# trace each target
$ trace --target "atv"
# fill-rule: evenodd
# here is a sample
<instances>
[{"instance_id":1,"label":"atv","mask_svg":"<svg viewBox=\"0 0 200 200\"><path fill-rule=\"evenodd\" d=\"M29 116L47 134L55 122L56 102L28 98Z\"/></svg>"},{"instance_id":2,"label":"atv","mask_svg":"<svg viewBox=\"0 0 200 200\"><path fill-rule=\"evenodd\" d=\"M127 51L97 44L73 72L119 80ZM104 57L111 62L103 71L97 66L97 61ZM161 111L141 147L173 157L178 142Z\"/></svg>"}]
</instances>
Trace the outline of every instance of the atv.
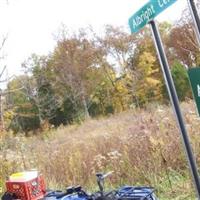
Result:
<instances>
[{"instance_id":1,"label":"atv","mask_svg":"<svg viewBox=\"0 0 200 200\"><path fill-rule=\"evenodd\" d=\"M104 182L105 178L112 174L112 172L108 172L107 174L99 173L96 174L97 183L100 190L94 193L90 194L84 191L81 186L71 187L67 188L65 192L57 191L51 191L47 193L44 199L45 200L52 200L56 199L65 200L157 200L159 199L155 196L154 189L150 187L127 186L120 187L120 188L116 190L106 191L104 189Z\"/></svg>"},{"instance_id":2,"label":"atv","mask_svg":"<svg viewBox=\"0 0 200 200\"><path fill-rule=\"evenodd\" d=\"M99 191L90 194L84 190L83 190L81 186L77 186L69 187L64 191L58 191L53 190L45 191L45 195L41 198L34 198L34 200L158 200L156 196L155 197L154 189L150 187L127 186L120 187L119 189L109 191L105 191L104 186L104 184L105 178L112 174L112 172L109 172L105 174L101 173L97 173L96 176L97 182L99 189ZM20 200L20 198L14 193L7 192L3 195L2 200ZM27 200L31 200L26 198L25 198Z\"/></svg>"}]
</instances>

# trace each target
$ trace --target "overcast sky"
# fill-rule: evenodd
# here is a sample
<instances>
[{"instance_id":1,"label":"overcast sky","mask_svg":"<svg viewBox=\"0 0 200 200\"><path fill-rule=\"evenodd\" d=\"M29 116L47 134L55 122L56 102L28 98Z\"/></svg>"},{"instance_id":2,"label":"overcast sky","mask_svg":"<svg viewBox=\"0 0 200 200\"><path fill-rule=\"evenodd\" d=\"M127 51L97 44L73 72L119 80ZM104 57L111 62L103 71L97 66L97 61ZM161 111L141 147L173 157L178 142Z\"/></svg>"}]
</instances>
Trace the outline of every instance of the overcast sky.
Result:
<instances>
[{"instance_id":1,"label":"overcast sky","mask_svg":"<svg viewBox=\"0 0 200 200\"><path fill-rule=\"evenodd\" d=\"M5 46L4 51L7 56L5 60L0 62L0 71L4 65L7 65L9 75L14 74L19 74L21 69L20 68L22 62L33 53L41 55L52 51L55 45L55 40L53 36L58 30L62 23L72 30L76 30L82 27L86 27L88 25L92 25L97 32L106 24L109 24L123 26L128 26L128 18L148 1L144 0L8 0L9 2L7 5L6 0L0 0L0 36L8 34L8 39ZM180 18L182 10L187 6L187 0L178 0L176 3L162 13L156 18L160 21L166 20L167 21L174 21Z\"/></svg>"}]
</instances>

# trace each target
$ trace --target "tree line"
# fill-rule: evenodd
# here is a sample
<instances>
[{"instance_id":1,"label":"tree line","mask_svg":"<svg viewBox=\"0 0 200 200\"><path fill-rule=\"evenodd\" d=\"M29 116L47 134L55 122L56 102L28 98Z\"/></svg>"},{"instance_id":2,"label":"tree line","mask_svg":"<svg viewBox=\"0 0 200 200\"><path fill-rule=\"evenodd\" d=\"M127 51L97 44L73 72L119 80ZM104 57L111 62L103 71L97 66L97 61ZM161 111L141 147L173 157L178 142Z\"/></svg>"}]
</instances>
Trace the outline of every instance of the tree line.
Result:
<instances>
[{"instance_id":1,"label":"tree line","mask_svg":"<svg viewBox=\"0 0 200 200\"><path fill-rule=\"evenodd\" d=\"M117 113L135 107L145 107L149 102L168 103L168 98L164 82L152 39L150 30L146 28L140 31L138 34L132 35L125 28L106 25L101 34L97 34L91 27L79 30L75 33L70 33L65 27L60 31L57 37L57 44L53 51L47 55L42 56L33 54L22 64L23 74L14 78L8 82L7 87L5 91L4 110L3 116L7 129L12 129L15 133L20 132L28 133L30 130L37 131L42 125L46 123L55 127L81 121L90 117L97 117ZM166 22L160 23L159 26L164 43L178 95L181 101L191 97L191 93L186 68L200 65L199 47L196 40L191 18L188 11L186 10L179 21L174 24L170 24Z\"/></svg>"}]
</instances>

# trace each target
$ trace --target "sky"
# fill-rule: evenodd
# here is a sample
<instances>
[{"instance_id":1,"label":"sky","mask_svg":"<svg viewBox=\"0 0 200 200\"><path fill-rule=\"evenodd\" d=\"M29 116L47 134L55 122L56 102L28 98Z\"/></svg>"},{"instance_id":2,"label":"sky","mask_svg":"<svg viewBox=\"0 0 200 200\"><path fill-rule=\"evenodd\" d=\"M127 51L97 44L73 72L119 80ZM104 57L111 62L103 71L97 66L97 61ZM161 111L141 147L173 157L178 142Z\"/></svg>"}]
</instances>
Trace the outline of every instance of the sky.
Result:
<instances>
[{"instance_id":1,"label":"sky","mask_svg":"<svg viewBox=\"0 0 200 200\"><path fill-rule=\"evenodd\" d=\"M21 63L29 57L33 53L40 55L45 55L52 51L56 44L55 36L58 32L58 30L63 23L69 30L77 31L80 28L86 27L90 24L96 32L100 32L105 24L128 27L128 19L148 1L144 0L0 0L0 43L3 36L7 35L7 40L4 47L3 52L5 56L5 60L0 60L0 72L5 64L7 68L6 76L22 74ZM172 22L179 19L184 8L187 8L187 0L178 0L178 1L162 13L156 18L159 21L168 21Z\"/></svg>"}]
</instances>

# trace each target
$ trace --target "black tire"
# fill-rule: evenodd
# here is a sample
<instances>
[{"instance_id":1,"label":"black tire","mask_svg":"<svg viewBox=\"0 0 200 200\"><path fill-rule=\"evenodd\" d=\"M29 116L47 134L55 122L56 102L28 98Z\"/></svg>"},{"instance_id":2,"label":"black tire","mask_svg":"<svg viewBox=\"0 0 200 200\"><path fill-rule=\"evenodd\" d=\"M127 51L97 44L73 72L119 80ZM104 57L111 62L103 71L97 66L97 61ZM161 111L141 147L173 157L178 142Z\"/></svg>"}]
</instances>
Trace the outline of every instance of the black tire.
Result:
<instances>
[{"instance_id":1,"label":"black tire","mask_svg":"<svg viewBox=\"0 0 200 200\"><path fill-rule=\"evenodd\" d=\"M17 199L16 195L12 193L6 192L5 192L1 199L4 200L13 200Z\"/></svg>"}]
</instances>

